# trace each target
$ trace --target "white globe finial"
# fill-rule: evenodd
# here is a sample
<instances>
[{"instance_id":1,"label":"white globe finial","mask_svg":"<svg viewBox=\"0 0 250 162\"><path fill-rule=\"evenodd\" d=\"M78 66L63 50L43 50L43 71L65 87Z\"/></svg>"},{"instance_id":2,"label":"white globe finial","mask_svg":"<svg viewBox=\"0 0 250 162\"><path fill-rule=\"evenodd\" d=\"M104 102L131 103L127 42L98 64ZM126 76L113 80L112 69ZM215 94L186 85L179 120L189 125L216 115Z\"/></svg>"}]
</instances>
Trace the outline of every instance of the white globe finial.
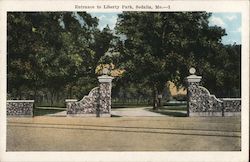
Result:
<instances>
[{"instance_id":1,"label":"white globe finial","mask_svg":"<svg viewBox=\"0 0 250 162\"><path fill-rule=\"evenodd\" d=\"M102 71L103 74L106 75L109 73L109 69L108 68L104 68Z\"/></svg>"},{"instance_id":2,"label":"white globe finial","mask_svg":"<svg viewBox=\"0 0 250 162\"><path fill-rule=\"evenodd\" d=\"M189 73L193 75L195 74L196 70L196 69L192 67L189 69Z\"/></svg>"}]
</instances>

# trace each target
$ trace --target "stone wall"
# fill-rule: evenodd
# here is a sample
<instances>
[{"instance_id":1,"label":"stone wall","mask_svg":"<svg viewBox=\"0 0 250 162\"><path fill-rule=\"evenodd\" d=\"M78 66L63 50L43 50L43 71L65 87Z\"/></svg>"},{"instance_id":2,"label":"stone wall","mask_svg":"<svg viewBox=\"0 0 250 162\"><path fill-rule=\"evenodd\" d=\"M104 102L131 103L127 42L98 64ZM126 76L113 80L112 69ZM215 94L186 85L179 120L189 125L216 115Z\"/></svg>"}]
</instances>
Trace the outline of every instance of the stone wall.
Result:
<instances>
[{"instance_id":1,"label":"stone wall","mask_svg":"<svg viewBox=\"0 0 250 162\"><path fill-rule=\"evenodd\" d=\"M209 91L206 88L199 85L202 77L194 75L195 71L195 68L189 71L193 71L190 76L187 77L187 81L188 87L187 85L188 94L187 92L188 98L188 116L239 116L241 111L241 99L226 98L220 99L216 98L215 95L211 95Z\"/></svg>"},{"instance_id":2,"label":"stone wall","mask_svg":"<svg viewBox=\"0 0 250 162\"><path fill-rule=\"evenodd\" d=\"M82 114L89 114L91 117L91 113L94 117L96 114L96 108L98 103L97 99L99 96L99 87L95 87L89 92L88 96L84 96L80 101L68 100L66 100L67 115L73 115L78 116Z\"/></svg>"},{"instance_id":3,"label":"stone wall","mask_svg":"<svg viewBox=\"0 0 250 162\"><path fill-rule=\"evenodd\" d=\"M208 90L204 87L198 85L198 83L189 83L188 90L188 99L189 97L188 104L189 116L222 116L223 102L215 97L215 96L210 94Z\"/></svg>"},{"instance_id":4,"label":"stone wall","mask_svg":"<svg viewBox=\"0 0 250 162\"><path fill-rule=\"evenodd\" d=\"M7 100L7 106L6 104L7 110L7 116L28 116L32 117L33 116L33 112L34 100Z\"/></svg>"},{"instance_id":5,"label":"stone wall","mask_svg":"<svg viewBox=\"0 0 250 162\"><path fill-rule=\"evenodd\" d=\"M107 76L108 75L104 75L99 77L98 76L99 83L100 81L99 87L96 87L91 90L88 96L84 96L82 100L78 101L78 102L74 100L66 100L67 114L69 116L89 116L106 117L104 116L110 117L111 115L111 92L112 84L111 84L113 77Z\"/></svg>"},{"instance_id":6,"label":"stone wall","mask_svg":"<svg viewBox=\"0 0 250 162\"><path fill-rule=\"evenodd\" d=\"M223 102L223 116L240 116L241 114L241 99L239 98L223 98L221 99Z\"/></svg>"}]
</instances>

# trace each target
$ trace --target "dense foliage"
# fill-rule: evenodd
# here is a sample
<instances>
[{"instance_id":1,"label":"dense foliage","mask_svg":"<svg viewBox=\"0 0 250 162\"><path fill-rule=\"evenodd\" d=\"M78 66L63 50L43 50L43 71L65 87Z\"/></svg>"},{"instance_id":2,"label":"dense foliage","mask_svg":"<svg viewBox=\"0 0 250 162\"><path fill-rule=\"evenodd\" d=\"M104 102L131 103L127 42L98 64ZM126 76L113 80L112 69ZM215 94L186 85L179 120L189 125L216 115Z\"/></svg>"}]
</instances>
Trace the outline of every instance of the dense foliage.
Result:
<instances>
[{"instance_id":1,"label":"dense foliage","mask_svg":"<svg viewBox=\"0 0 250 162\"><path fill-rule=\"evenodd\" d=\"M226 35L225 30L217 26L208 26L208 20L211 14L204 12L181 12L167 13L161 12L157 13L147 12L124 12L119 14L116 26L115 31L110 30L108 26L101 31L98 27L98 19L85 12L9 12L7 16L8 36L8 63L8 98L17 99L34 99L38 102L46 102L52 104L56 101L63 103L65 98L80 98L92 88L97 86L97 75L95 72L96 68L101 64L113 63L117 68L124 69L122 77L115 79L113 87L113 97L118 100L136 99L138 101L148 102L149 97L153 98L155 108L159 105L158 95L166 94L166 83L170 80L180 87L185 85L184 79L188 74L188 69L194 66L197 70L197 74L203 76L203 84L213 93L221 97L240 97L240 71L241 45L223 45L221 42L222 36Z\"/></svg>"},{"instance_id":2,"label":"dense foliage","mask_svg":"<svg viewBox=\"0 0 250 162\"><path fill-rule=\"evenodd\" d=\"M235 88L239 89L238 83L240 78L239 73L240 54L239 47L233 46L224 46L221 42L222 36L226 35L225 30L220 27L214 26L209 26L208 21L211 14L204 12L183 12L167 13L161 12L157 13L141 12L123 12L119 16L116 28L118 34L125 35L126 38L117 49L121 53L119 63L127 72L125 77L133 82L143 83L151 89L154 93L154 107L158 107L158 95L162 93L167 81L169 80L180 86L184 85L184 79L188 74L188 69L191 67L195 67L200 75L204 76L204 84L215 93L216 90L223 91L227 91L229 89ZM229 77L228 73L235 74Z\"/></svg>"},{"instance_id":3,"label":"dense foliage","mask_svg":"<svg viewBox=\"0 0 250 162\"><path fill-rule=\"evenodd\" d=\"M96 81L95 68L97 66L100 59L109 48L113 36L109 28L104 28L101 32L97 27L98 23L97 19L84 12L77 13L65 12L51 12L21 13L13 12L8 14L8 93L11 98L34 98L35 100L39 100L38 96L49 99L51 99L51 102L60 98L60 92L63 98L68 97L80 97L84 94L86 94ZM75 96L71 96L75 88L76 89Z\"/></svg>"}]
</instances>

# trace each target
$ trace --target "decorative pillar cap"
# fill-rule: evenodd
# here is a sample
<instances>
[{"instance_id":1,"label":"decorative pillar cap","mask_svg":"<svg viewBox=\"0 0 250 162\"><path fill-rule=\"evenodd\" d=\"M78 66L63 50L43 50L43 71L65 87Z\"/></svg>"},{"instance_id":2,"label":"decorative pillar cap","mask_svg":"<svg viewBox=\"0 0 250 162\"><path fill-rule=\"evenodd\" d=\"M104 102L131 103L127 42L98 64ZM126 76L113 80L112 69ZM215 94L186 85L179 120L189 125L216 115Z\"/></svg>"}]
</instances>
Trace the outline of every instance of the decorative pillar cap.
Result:
<instances>
[{"instance_id":1,"label":"decorative pillar cap","mask_svg":"<svg viewBox=\"0 0 250 162\"><path fill-rule=\"evenodd\" d=\"M196 70L196 69L192 67L189 69L189 73L193 75L195 74Z\"/></svg>"},{"instance_id":2,"label":"decorative pillar cap","mask_svg":"<svg viewBox=\"0 0 250 162\"><path fill-rule=\"evenodd\" d=\"M203 77L195 75L196 69L192 67L192 68L189 69L189 71L191 75L187 77L187 82L200 82L202 78Z\"/></svg>"},{"instance_id":3,"label":"decorative pillar cap","mask_svg":"<svg viewBox=\"0 0 250 162\"><path fill-rule=\"evenodd\" d=\"M107 74L111 71L107 68L104 68L102 71L103 76L104 75L109 75Z\"/></svg>"},{"instance_id":4,"label":"decorative pillar cap","mask_svg":"<svg viewBox=\"0 0 250 162\"><path fill-rule=\"evenodd\" d=\"M115 78L107 75L103 75L98 77L98 80L100 83L105 82L109 82L107 83L113 82L111 81Z\"/></svg>"}]
</instances>

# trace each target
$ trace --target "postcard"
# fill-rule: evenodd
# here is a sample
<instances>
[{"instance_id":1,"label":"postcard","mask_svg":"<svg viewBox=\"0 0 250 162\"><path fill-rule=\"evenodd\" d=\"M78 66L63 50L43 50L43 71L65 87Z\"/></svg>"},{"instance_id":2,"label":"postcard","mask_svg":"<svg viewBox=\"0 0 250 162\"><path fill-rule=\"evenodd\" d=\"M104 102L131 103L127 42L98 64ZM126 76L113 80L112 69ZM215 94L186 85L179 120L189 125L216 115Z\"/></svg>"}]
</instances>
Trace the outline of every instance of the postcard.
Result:
<instances>
[{"instance_id":1,"label":"postcard","mask_svg":"<svg viewBox=\"0 0 250 162\"><path fill-rule=\"evenodd\" d=\"M192 0L181 1L148 1L130 0L126 1L108 0L82 0L78 1L56 0L36 1L32 0L14 1L2 0L0 4L0 32L1 90L0 129L0 161L6 162L15 161L110 161L148 161L152 162L179 161L205 162L216 161L249 161L249 0L233 1L229 0L211 1Z\"/></svg>"}]
</instances>

